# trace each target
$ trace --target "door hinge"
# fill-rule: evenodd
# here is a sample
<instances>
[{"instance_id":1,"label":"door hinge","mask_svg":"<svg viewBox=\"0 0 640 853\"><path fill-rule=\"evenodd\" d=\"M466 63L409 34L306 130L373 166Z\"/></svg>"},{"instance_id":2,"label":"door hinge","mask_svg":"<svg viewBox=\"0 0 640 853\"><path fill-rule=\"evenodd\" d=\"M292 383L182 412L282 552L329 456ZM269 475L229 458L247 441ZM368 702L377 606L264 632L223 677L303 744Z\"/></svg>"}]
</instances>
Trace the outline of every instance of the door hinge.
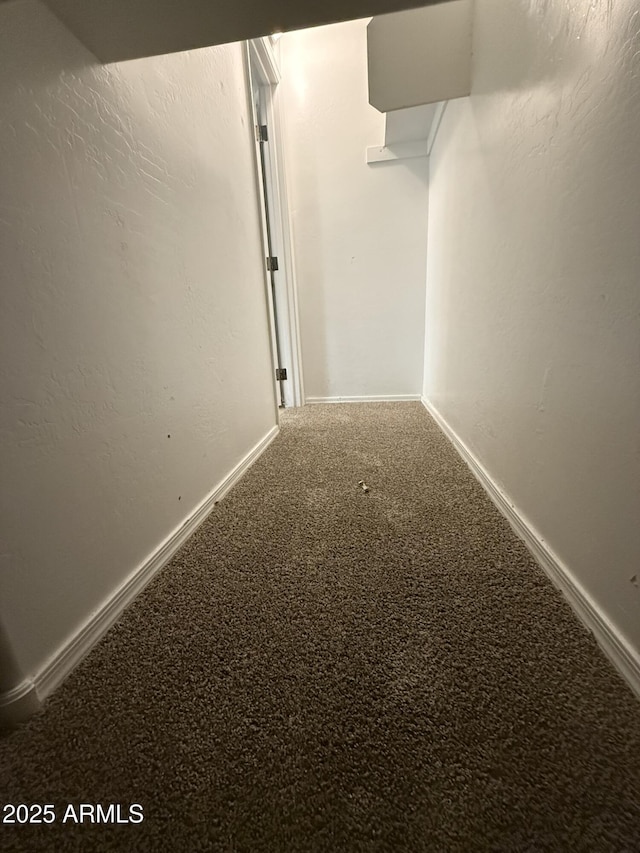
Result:
<instances>
[{"instance_id":1,"label":"door hinge","mask_svg":"<svg viewBox=\"0 0 640 853\"><path fill-rule=\"evenodd\" d=\"M272 272L278 271L279 268L277 256L272 256L266 258L267 271Z\"/></svg>"},{"instance_id":2,"label":"door hinge","mask_svg":"<svg viewBox=\"0 0 640 853\"><path fill-rule=\"evenodd\" d=\"M286 368L277 368L275 372L276 374L276 378L278 381L283 380L287 380L287 372Z\"/></svg>"},{"instance_id":3,"label":"door hinge","mask_svg":"<svg viewBox=\"0 0 640 853\"><path fill-rule=\"evenodd\" d=\"M259 143L268 142L268 132L267 125L256 125L256 139Z\"/></svg>"}]
</instances>

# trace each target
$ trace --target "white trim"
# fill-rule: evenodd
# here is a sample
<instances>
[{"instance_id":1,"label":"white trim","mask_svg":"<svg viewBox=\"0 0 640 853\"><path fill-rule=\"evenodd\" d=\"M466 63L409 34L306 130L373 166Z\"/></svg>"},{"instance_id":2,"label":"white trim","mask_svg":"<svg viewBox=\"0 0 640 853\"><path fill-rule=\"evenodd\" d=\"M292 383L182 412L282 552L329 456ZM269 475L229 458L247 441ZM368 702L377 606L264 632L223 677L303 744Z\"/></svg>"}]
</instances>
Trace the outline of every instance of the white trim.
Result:
<instances>
[{"instance_id":1,"label":"white trim","mask_svg":"<svg viewBox=\"0 0 640 853\"><path fill-rule=\"evenodd\" d=\"M0 694L0 728L11 728L28 719L40 710L41 702L34 683L29 679L25 679L10 690Z\"/></svg>"},{"instance_id":2,"label":"white trim","mask_svg":"<svg viewBox=\"0 0 640 853\"><path fill-rule=\"evenodd\" d=\"M284 385L284 400L286 407L304 405L304 395L296 277L286 175L286 160L283 150L283 119L277 85L280 75L272 48L266 45L264 38L247 42L246 57L249 96L254 125L266 123L269 129L269 142L266 147L266 187L263 187L259 142L254 144L258 195L265 254L267 243L267 227L263 197L265 191L269 201L272 250L279 260L279 269L275 274L278 315L278 333L282 364L276 365L276 335L270 277L265 267L265 275L274 368L280 366L288 369L288 378ZM253 93L254 86L259 88L262 116L257 116ZM276 382L275 392L278 399L280 393Z\"/></svg>"},{"instance_id":3,"label":"white trim","mask_svg":"<svg viewBox=\"0 0 640 853\"><path fill-rule=\"evenodd\" d=\"M322 404L345 403L387 402L418 401L421 399L420 394L408 394L406 395L382 395L326 397L306 397L306 404Z\"/></svg>"},{"instance_id":4,"label":"white trim","mask_svg":"<svg viewBox=\"0 0 640 853\"><path fill-rule=\"evenodd\" d=\"M388 145L368 147L366 150L366 163L370 164L378 162L391 162L428 156L427 145L425 140L420 140L416 141L399 142Z\"/></svg>"},{"instance_id":5,"label":"white trim","mask_svg":"<svg viewBox=\"0 0 640 853\"><path fill-rule=\"evenodd\" d=\"M268 37L263 37L252 40L248 43L251 57L260 71L262 77L268 84L277 85L281 79L281 75L276 56L274 51L273 46Z\"/></svg>"},{"instance_id":6,"label":"white trim","mask_svg":"<svg viewBox=\"0 0 640 853\"><path fill-rule=\"evenodd\" d=\"M265 299L266 317L269 333L269 341L271 356L271 371L274 409L276 421L279 417L280 391L275 371L279 367L277 355L275 316L270 278L265 261L268 251L267 222L264 201L265 192L262 173L259 143L256 132L261 120L257 112L256 100L254 96L254 75L260 76L264 73L260 70L260 57L253 42L245 42L244 56L247 102L252 130L255 174L256 208L259 214L262 243L262 264Z\"/></svg>"},{"instance_id":7,"label":"white trim","mask_svg":"<svg viewBox=\"0 0 640 853\"><path fill-rule=\"evenodd\" d=\"M238 481L278 435L279 427L274 426L243 458L200 504L190 516L176 529L167 538L99 608L70 640L57 650L36 676L34 681L38 696L41 701L61 684L64 679L91 650L159 570L167 564L186 541L204 521L216 505Z\"/></svg>"},{"instance_id":8,"label":"white trim","mask_svg":"<svg viewBox=\"0 0 640 853\"><path fill-rule=\"evenodd\" d=\"M254 96L252 74L252 59L256 54L249 41L244 43L244 64L246 99L247 110L252 130L252 142L255 176L255 202L260 224L263 266L262 267L265 304L265 320L267 324L269 339L269 346L271 357L271 369L274 415L277 423L279 418L279 393L278 384L275 378L275 370L277 366L273 306L269 278L264 261L267 253L266 221L264 209L260 158L256 133L258 121Z\"/></svg>"},{"instance_id":9,"label":"white trim","mask_svg":"<svg viewBox=\"0 0 640 853\"><path fill-rule=\"evenodd\" d=\"M452 444L503 516L508 520L515 532L524 542L536 560L556 587L561 591L584 626L592 633L606 655L636 694L640 697L640 655L628 642L606 615L600 606L583 587L568 567L553 551L529 521L502 490L473 453L433 405L422 396L422 403Z\"/></svg>"},{"instance_id":10,"label":"white trim","mask_svg":"<svg viewBox=\"0 0 640 853\"><path fill-rule=\"evenodd\" d=\"M437 104L436 111L433 118L427 141L427 155L430 156L448 101L442 101Z\"/></svg>"}]
</instances>

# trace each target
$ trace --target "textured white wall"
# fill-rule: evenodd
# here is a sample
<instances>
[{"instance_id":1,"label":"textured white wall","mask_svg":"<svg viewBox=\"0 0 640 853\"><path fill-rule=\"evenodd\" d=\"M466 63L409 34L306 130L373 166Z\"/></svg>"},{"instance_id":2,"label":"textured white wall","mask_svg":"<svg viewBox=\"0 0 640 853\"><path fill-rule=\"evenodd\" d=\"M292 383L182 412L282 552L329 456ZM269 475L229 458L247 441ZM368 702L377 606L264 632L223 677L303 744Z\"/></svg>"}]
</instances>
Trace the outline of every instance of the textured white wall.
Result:
<instances>
[{"instance_id":1,"label":"textured white wall","mask_svg":"<svg viewBox=\"0 0 640 853\"><path fill-rule=\"evenodd\" d=\"M384 144L385 120L367 101L366 20L286 34L281 40L283 102L286 125L285 137L298 287L305 390L307 397L318 397L420 394L424 332L424 271L426 267L427 187L427 159L369 165L364 161L367 146Z\"/></svg>"},{"instance_id":2,"label":"textured white wall","mask_svg":"<svg viewBox=\"0 0 640 853\"><path fill-rule=\"evenodd\" d=\"M640 18L635 1L577 3L542 0L477 0L472 98L448 105L431 159L425 394L630 641L640 650L640 589L629 580L640 568L640 164Z\"/></svg>"},{"instance_id":3,"label":"textured white wall","mask_svg":"<svg viewBox=\"0 0 640 853\"><path fill-rule=\"evenodd\" d=\"M2 266L0 357L1 502L0 603L7 632L25 675L34 672L205 497L275 422L251 131L247 111L243 62L240 45L102 67L43 6L23 1L0 5L0 151L0 247Z\"/></svg>"}]
</instances>

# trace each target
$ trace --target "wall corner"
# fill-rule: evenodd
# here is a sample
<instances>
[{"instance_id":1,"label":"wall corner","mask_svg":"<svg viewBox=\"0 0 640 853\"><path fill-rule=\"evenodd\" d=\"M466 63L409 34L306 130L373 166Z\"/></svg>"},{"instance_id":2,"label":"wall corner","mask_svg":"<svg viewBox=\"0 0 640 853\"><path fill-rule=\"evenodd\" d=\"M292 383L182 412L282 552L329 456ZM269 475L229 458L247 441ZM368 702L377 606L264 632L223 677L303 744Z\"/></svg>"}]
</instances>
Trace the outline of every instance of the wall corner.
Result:
<instances>
[{"instance_id":1,"label":"wall corner","mask_svg":"<svg viewBox=\"0 0 640 853\"><path fill-rule=\"evenodd\" d=\"M12 646L4 626L0 622L0 730L14 727L20 723L25 721L40 710L41 704L35 685L31 680L23 676L18 665Z\"/></svg>"}]
</instances>

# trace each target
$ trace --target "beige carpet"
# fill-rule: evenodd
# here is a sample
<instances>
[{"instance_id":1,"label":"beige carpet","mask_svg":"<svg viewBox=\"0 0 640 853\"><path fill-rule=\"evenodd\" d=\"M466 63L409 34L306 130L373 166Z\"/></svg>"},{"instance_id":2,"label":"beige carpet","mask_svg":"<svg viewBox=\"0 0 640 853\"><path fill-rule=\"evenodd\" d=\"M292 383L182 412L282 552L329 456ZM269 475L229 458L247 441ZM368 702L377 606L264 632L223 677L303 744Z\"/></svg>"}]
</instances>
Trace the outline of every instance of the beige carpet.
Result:
<instances>
[{"instance_id":1,"label":"beige carpet","mask_svg":"<svg viewBox=\"0 0 640 853\"><path fill-rule=\"evenodd\" d=\"M0 743L1 801L57 804L58 821L53 826L0 826L2 850L244 851L337 851L640 851L640 705L570 612L419 403L309 407L283 415L282 434L49 703L44 713ZM145 822L137 825L61 825L66 804L142 804ZM357 487L361 478L372 488L367 495Z\"/></svg>"}]
</instances>

